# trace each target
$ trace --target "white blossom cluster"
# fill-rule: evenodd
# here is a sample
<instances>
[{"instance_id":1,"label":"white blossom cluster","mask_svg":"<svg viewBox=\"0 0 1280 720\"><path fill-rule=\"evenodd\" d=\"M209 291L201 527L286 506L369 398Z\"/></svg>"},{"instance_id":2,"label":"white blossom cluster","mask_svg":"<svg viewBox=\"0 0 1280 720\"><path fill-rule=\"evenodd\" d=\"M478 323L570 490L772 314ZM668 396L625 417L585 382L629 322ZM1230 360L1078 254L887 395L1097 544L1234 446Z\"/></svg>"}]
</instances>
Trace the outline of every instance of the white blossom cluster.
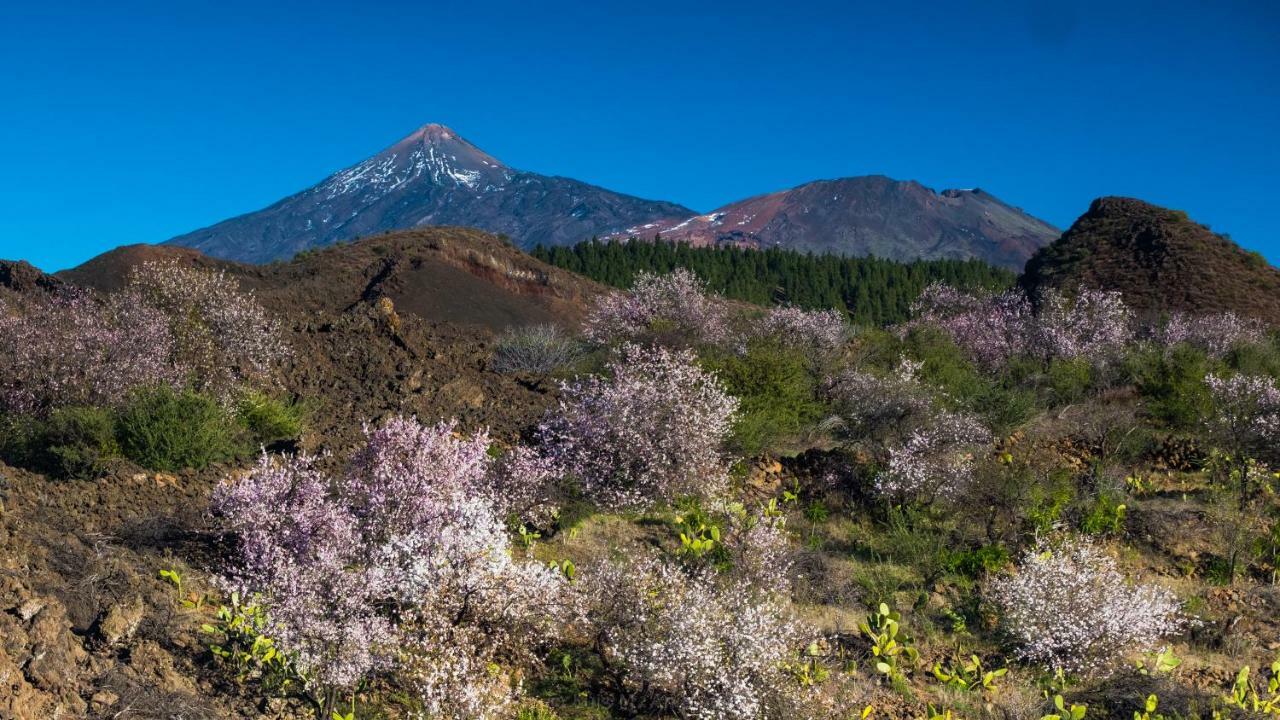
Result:
<instances>
[{"instance_id":1,"label":"white blossom cluster","mask_svg":"<svg viewBox=\"0 0 1280 720\"><path fill-rule=\"evenodd\" d=\"M1042 546L1026 553L1016 573L990 582L990 595L1000 610L1003 627L1017 643L1019 657L1054 671L1090 676L1108 675L1129 656L1154 649L1164 639L1180 632L1187 624L1176 595L1156 585L1131 583L1119 570L1113 558L1092 543L1078 539L1053 548Z\"/></svg>"},{"instance_id":2,"label":"white blossom cluster","mask_svg":"<svg viewBox=\"0 0 1280 720\"><path fill-rule=\"evenodd\" d=\"M1206 381L1215 403L1216 413L1210 422L1231 444L1246 447L1280 438L1280 391L1274 379L1268 376L1241 374L1225 377L1209 374Z\"/></svg>"},{"instance_id":3,"label":"white blossom cluster","mask_svg":"<svg viewBox=\"0 0 1280 720\"><path fill-rule=\"evenodd\" d=\"M728 482L727 464L721 448L731 428L738 401L726 393L714 375L699 369L692 351L641 347L629 344L622 347L608 365L606 378L592 376L562 385L562 401L540 426L540 435L549 455L578 481L586 495L602 507L616 510L642 508L688 496L715 497L723 494Z\"/></svg>"},{"instance_id":4,"label":"white blossom cluster","mask_svg":"<svg viewBox=\"0 0 1280 720\"><path fill-rule=\"evenodd\" d=\"M811 632L791 615L785 600L738 585L723 585L713 573L690 573L652 559L639 559L627 564L610 563L593 571L584 589L589 597L589 614L607 662L620 666L627 702L634 710L697 720L754 720L760 718L808 717L802 709L805 690L798 685L788 669L798 658Z\"/></svg>"},{"instance_id":5,"label":"white blossom cluster","mask_svg":"<svg viewBox=\"0 0 1280 720\"><path fill-rule=\"evenodd\" d=\"M887 467L877 475L875 482L878 494L898 500L915 500L929 502L939 499L953 499L970 485L975 458L991 441L991 434L977 419L965 414L942 411L934 415L923 425L912 432L905 442L890 447Z\"/></svg>"}]
</instances>

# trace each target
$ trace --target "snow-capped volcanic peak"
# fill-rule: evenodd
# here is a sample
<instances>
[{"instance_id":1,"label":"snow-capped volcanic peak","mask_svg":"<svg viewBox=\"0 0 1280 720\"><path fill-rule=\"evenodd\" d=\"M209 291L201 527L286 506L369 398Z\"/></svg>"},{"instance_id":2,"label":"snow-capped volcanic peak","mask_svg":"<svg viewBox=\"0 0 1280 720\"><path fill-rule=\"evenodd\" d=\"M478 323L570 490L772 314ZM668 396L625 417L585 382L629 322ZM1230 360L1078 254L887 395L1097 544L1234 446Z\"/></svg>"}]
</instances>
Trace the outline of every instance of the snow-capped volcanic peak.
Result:
<instances>
[{"instance_id":1,"label":"snow-capped volcanic peak","mask_svg":"<svg viewBox=\"0 0 1280 720\"><path fill-rule=\"evenodd\" d=\"M327 200L353 194L381 196L410 183L427 181L436 185L468 190L478 193L491 192L502 187L511 179L513 172L497 160L444 126L435 123L425 125L378 154L356 165L338 172L318 185L315 191Z\"/></svg>"}]
</instances>

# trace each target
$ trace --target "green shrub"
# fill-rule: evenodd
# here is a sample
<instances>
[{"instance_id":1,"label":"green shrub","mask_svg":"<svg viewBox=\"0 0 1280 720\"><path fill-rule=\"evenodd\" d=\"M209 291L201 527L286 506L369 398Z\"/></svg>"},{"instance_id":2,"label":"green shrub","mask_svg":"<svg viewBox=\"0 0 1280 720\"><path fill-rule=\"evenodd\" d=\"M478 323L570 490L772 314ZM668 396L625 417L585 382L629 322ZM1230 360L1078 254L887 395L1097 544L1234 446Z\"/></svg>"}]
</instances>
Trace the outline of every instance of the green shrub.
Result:
<instances>
[{"instance_id":1,"label":"green shrub","mask_svg":"<svg viewBox=\"0 0 1280 720\"><path fill-rule=\"evenodd\" d=\"M37 432L37 443L33 450L35 463L42 470L60 477L90 478L103 474L107 459L120 456L120 448L116 438L115 419L109 410L93 407L70 407L54 410Z\"/></svg>"},{"instance_id":2,"label":"green shrub","mask_svg":"<svg viewBox=\"0 0 1280 720\"><path fill-rule=\"evenodd\" d=\"M740 404L731 444L735 451L745 455L755 455L765 450L776 449L813 427L824 415L824 405L817 400L817 382L803 353L783 348L773 342L754 342L742 354L714 353L703 361L708 370L715 371L728 392L739 399Z\"/></svg>"},{"instance_id":3,"label":"green shrub","mask_svg":"<svg viewBox=\"0 0 1280 720\"><path fill-rule=\"evenodd\" d=\"M1148 348L1133 352L1126 359L1126 369L1144 400L1148 414L1168 426L1185 429L1196 429L1211 409L1211 397L1203 378L1210 369L1209 360L1202 351L1185 345L1180 345L1167 352L1160 348Z\"/></svg>"},{"instance_id":4,"label":"green shrub","mask_svg":"<svg viewBox=\"0 0 1280 720\"><path fill-rule=\"evenodd\" d=\"M250 391L242 395L236 405L236 417L240 425L249 433L253 442L259 445L268 445L276 442L296 439L302 432L306 416L306 409L304 405L297 402L278 399L260 392Z\"/></svg>"},{"instance_id":5,"label":"green shrub","mask_svg":"<svg viewBox=\"0 0 1280 720\"><path fill-rule=\"evenodd\" d=\"M1011 556L1007 548L1000 544L993 544L951 553L948 559L949 570L971 577L978 577L999 571L1008 565L1011 561Z\"/></svg>"},{"instance_id":6,"label":"green shrub","mask_svg":"<svg viewBox=\"0 0 1280 720\"><path fill-rule=\"evenodd\" d=\"M37 440L40 428L38 423L29 418L0 413L0 459L10 465L20 467L28 466L32 463L31 453L38 445Z\"/></svg>"},{"instance_id":7,"label":"green shrub","mask_svg":"<svg viewBox=\"0 0 1280 720\"><path fill-rule=\"evenodd\" d=\"M248 448L233 417L213 398L192 390L176 391L166 386L136 390L118 414L118 437L124 456L149 469L174 471L185 468L202 468L211 463L226 460L246 452Z\"/></svg>"},{"instance_id":8,"label":"green shrub","mask_svg":"<svg viewBox=\"0 0 1280 720\"><path fill-rule=\"evenodd\" d=\"M1047 370L1047 386L1050 404L1057 406L1079 402L1087 395L1093 383L1093 370L1091 362L1086 358L1056 358L1049 363Z\"/></svg>"},{"instance_id":9,"label":"green shrub","mask_svg":"<svg viewBox=\"0 0 1280 720\"><path fill-rule=\"evenodd\" d=\"M1035 410L1036 400L1034 392L1002 378L992 378L978 369L947 336L932 328L917 328L907 335L901 349L907 355L923 362L919 377L923 382L940 390L944 399L957 409L970 411L979 415L996 435L1002 435L1026 421Z\"/></svg>"}]
</instances>

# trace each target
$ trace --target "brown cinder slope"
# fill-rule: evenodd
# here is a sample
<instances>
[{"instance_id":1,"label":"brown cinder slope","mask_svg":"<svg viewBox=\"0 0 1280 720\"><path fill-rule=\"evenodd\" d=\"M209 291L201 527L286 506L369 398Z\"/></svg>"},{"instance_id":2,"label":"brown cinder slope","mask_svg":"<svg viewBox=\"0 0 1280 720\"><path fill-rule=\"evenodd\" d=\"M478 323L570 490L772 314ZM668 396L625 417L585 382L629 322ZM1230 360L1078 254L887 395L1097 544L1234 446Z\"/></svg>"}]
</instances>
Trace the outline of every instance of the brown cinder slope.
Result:
<instances>
[{"instance_id":1,"label":"brown cinder slope","mask_svg":"<svg viewBox=\"0 0 1280 720\"><path fill-rule=\"evenodd\" d=\"M1058 240L1036 253L1028 262L1019 284L1032 293L1048 288L1071 289L1082 286L1120 291L1132 307L1152 312L1180 311L1201 314L1230 311L1280 325L1280 272L1256 253L1249 252L1228 239L1191 220L1184 212L1163 208L1138 199L1118 197L1105 197L1094 200L1089 209Z\"/></svg>"},{"instance_id":2,"label":"brown cinder slope","mask_svg":"<svg viewBox=\"0 0 1280 720\"><path fill-rule=\"evenodd\" d=\"M63 281L109 292L124 286L133 268L147 261L172 260L200 267L225 270L279 312L343 311L361 303L388 297L398 310L410 312L425 320L498 331L510 326L551 322L568 326L579 321L593 298L606 290L595 282L540 262L493 235L473 229L454 227L432 227L388 233L303 254L288 261L264 265L252 265L212 258L190 249L173 246L135 245L117 248L58 275Z\"/></svg>"}]
</instances>

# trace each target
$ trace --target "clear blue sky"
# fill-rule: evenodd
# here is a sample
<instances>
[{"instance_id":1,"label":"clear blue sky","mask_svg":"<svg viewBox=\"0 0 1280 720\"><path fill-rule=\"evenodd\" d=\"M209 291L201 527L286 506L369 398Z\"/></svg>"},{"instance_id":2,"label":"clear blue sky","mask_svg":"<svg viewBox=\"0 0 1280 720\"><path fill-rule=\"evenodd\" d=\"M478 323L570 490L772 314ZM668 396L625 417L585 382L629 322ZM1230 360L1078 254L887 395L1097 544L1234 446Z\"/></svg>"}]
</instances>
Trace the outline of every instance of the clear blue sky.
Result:
<instances>
[{"instance_id":1,"label":"clear blue sky","mask_svg":"<svg viewBox=\"0 0 1280 720\"><path fill-rule=\"evenodd\" d=\"M509 165L708 210L725 202L819 178L880 173L940 188L979 186L1065 229L1096 195L1125 194L1176 207L1279 262L1280 4L1272 2L1152 3L664 2L383 2L19 2L0 8L0 257L29 259L47 270L65 268L119 244L157 241L273 202L373 153L426 122L445 123Z\"/></svg>"}]
</instances>

